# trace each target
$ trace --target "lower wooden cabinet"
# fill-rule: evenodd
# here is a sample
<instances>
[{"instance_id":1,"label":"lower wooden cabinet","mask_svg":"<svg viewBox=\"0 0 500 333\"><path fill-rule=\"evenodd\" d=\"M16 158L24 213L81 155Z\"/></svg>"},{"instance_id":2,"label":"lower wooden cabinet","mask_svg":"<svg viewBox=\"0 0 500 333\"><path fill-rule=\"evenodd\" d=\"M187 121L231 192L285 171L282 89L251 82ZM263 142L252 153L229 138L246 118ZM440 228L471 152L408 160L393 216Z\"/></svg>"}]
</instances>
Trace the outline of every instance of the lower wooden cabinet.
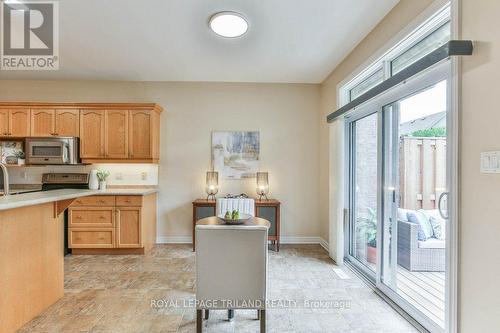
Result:
<instances>
[{"instance_id":1,"label":"lower wooden cabinet","mask_svg":"<svg viewBox=\"0 0 500 333\"><path fill-rule=\"evenodd\" d=\"M79 227L77 228L69 228L69 232L68 239L70 248L115 248L115 228L106 228L84 227Z\"/></svg>"},{"instance_id":2,"label":"lower wooden cabinet","mask_svg":"<svg viewBox=\"0 0 500 333\"><path fill-rule=\"evenodd\" d=\"M68 210L68 238L69 246L74 254L97 253L126 253L127 249L134 250L130 253L145 253L156 243L156 194L143 196L93 196L76 199L70 206Z\"/></svg>"}]
</instances>

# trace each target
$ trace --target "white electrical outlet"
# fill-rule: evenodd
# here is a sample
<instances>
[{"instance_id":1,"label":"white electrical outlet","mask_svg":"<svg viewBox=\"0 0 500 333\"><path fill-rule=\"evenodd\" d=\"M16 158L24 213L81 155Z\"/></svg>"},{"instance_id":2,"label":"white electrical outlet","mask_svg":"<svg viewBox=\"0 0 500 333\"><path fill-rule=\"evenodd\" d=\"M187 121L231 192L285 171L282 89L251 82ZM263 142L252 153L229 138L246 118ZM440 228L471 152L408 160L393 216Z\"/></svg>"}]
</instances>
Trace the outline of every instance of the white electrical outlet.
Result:
<instances>
[{"instance_id":1,"label":"white electrical outlet","mask_svg":"<svg viewBox=\"0 0 500 333\"><path fill-rule=\"evenodd\" d=\"M142 172L141 175L141 180L145 181L145 179L146 181L148 177L148 173L146 172Z\"/></svg>"},{"instance_id":2,"label":"white electrical outlet","mask_svg":"<svg viewBox=\"0 0 500 333\"><path fill-rule=\"evenodd\" d=\"M118 180L123 180L123 174L121 172L117 172L119 173L116 173L115 179Z\"/></svg>"}]
</instances>

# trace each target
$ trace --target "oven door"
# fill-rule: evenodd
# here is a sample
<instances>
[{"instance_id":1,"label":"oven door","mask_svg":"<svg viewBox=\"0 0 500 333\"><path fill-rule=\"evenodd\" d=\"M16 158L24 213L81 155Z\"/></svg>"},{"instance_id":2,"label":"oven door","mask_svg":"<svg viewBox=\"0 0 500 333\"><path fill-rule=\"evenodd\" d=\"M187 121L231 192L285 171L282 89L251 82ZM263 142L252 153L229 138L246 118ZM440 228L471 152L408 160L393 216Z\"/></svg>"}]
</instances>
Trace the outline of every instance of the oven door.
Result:
<instances>
[{"instance_id":1,"label":"oven door","mask_svg":"<svg viewBox=\"0 0 500 333\"><path fill-rule=\"evenodd\" d=\"M68 143L63 140L29 140L27 143L27 164L65 164L69 163L69 150Z\"/></svg>"}]
</instances>

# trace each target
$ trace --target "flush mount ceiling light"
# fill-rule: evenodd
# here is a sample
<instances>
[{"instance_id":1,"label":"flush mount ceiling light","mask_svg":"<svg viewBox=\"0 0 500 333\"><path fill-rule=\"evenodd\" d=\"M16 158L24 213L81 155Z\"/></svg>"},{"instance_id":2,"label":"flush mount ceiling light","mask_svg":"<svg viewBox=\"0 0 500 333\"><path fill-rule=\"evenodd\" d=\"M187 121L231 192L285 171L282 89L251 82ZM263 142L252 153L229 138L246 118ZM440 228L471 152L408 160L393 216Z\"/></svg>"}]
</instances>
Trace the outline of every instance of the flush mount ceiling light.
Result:
<instances>
[{"instance_id":1,"label":"flush mount ceiling light","mask_svg":"<svg viewBox=\"0 0 500 333\"><path fill-rule=\"evenodd\" d=\"M246 33L248 29L248 23L242 15L238 13L234 12L220 12L213 15L210 19L209 25L212 30L218 35L223 37L232 38L239 37Z\"/></svg>"}]
</instances>

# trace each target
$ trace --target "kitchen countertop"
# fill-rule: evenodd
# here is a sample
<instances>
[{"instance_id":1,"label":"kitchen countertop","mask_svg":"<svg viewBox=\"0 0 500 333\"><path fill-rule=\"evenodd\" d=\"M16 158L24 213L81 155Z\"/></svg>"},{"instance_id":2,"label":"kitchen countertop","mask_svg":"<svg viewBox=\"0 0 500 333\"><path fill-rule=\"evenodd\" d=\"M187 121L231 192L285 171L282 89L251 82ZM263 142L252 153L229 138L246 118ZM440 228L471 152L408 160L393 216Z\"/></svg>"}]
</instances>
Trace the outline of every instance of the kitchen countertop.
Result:
<instances>
[{"instance_id":1,"label":"kitchen countertop","mask_svg":"<svg viewBox=\"0 0 500 333\"><path fill-rule=\"evenodd\" d=\"M0 211L5 210L22 207L35 205L63 200L72 199L80 197L96 195L149 195L158 192L158 188L133 188L129 189L115 188L111 188L104 191L83 189L64 189L48 191L41 191L0 197Z\"/></svg>"}]
</instances>

